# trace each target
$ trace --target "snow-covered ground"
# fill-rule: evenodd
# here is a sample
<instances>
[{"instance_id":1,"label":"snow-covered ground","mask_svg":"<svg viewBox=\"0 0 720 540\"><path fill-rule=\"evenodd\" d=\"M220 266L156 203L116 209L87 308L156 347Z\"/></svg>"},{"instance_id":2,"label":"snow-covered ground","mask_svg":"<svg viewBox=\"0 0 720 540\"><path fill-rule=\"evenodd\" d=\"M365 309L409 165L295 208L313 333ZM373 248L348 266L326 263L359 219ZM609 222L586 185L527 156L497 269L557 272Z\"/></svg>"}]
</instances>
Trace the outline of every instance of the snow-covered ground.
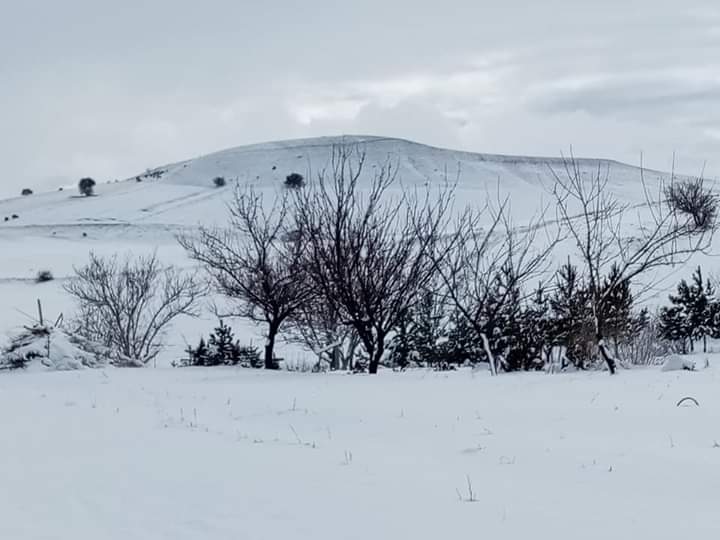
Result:
<instances>
[{"instance_id":1,"label":"snow-covered ground","mask_svg":"<svg viewBox=\"0 0 720 540\"><path fill-rule=\"evenodd\" d=\"M271 373L228 368L200 369L90 370L68 373L13 373L0 376L0 538L18 540L298 539L501 538L707 540L719 538L720 444L720 370L713 368L693 373L638 369L610 377L603 373L506 375L495 378L466 370L449 374L420 371L366 376ZM694 396L701 406L675 406L684 396Z\"/></svg>"}]
</instances>

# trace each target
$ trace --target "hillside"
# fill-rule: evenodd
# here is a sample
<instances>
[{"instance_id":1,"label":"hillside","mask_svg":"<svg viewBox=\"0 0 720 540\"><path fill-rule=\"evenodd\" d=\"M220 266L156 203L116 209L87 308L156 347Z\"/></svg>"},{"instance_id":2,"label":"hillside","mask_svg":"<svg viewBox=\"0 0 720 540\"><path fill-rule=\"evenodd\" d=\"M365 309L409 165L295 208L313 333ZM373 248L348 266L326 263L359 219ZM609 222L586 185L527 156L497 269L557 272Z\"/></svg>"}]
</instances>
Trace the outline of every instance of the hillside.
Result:
<instances>
[{"instance_id":1,"label":"hillside","mask_svg":"<svg viewBox=\"0 0 720 540\"><path fill-rule=\"evenodd\" d=\"M203 224L224 223L227 215L226 205L232 193L232 182L251 184L272 198L290 172L300 172L312 182L315 175L328 164L333 146L341 143L358 145L367 155L363 181L369 183L377 165L389 159L398 166L398 182L394 189L444 185L448 176L454 182L457 177L457 206L480 205L508 196L513 221L520 226L528 222L544 208L548 210L548 220L554 218L551 191L554 171L562 172L562 159L479 154L436 148L398 139L358 136L347 136L275 142L243 146L155 168L123 181L114 183L98 183L95 197L81 197L74 188L0 201L0 243L4 256L0 271L0 293L4 300L0 315L0 332L28 321L18 311L32 311L36 298L41 297L50 314L68 313L70 307L60 285L63 279L71 274L73 266L84 263L90 250L105 254L158 250L163 262L187 267L189 262L175 240L176 234L181 230ZM637 167L607 160L581 159L578 163L584 175L594 175L599 167L611 175L608 187L624 201L640 205L644 200L641 172ZM52 270L57 281L37 286L32 279L42 269ZM181 333L183 339L192 340L204 327L191 320ZM664 174L647 170L645 179L651 189ZM222 188L214 187L212 178L224 176L230 185ZM558 260L565 260L567 249L559 249ZM176 342L169 355L183 347L183 342Z\"/></svg>"},{"instance_id":2,"label":"hillside","mask_svg":"<svg viewBox=\"0 0 720 540\"><path fill-rule=\"evenodd\" d=\"M70 226L83 227L96 233L133 237L150 227L157 230L215 222L224 215L225 204L230 190L213 188L212 179L218 176L252 185L269 192L280 189L287 174L298 172L311 179L328 165L333 146L339 144L355 144L367 154L363 178L369 181L378 165L389 160L398 166L398 187L439 186L458 179L458 201L483 204L488 198L497 200L498 194L510 197L514 216L521 222L534 214L544 204L551 203L552 171L562 172L562 159L479 154L442 149L398 139L355 136L284 141L243 146L152 169L122 182L97 185L96 197L82 198L72 189L0 201L0 219L17 213L21 218L0 225L0 233L4 237L22 231L51 236L73 235ZM610 173L610 188L628 202L641 203L643 199L639 168L608 160L580 159L579 164L585 174L593 174L599 168ZM651 186L663 173L646 171L646 179Z\"/></svg>"}]
</instances>

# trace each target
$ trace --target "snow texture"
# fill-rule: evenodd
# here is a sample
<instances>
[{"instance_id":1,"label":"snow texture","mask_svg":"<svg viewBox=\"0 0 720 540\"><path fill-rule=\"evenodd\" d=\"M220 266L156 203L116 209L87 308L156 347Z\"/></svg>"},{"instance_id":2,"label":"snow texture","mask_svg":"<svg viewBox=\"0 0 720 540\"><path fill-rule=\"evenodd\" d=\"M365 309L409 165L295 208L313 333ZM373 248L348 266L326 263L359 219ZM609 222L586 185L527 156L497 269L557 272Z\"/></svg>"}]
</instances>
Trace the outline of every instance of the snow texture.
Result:
<instances>
[{"instance_id":1,"label":"snow texture","mask_svg":"<svg viewBox=\"0 0 720 540\"><path fill-rule=\"evenodd\" d=\"M43 369L54 371L73 370L103 366L106 357L100 347L94 347L95 352L90 352L86 342L68 334L60 328L36 326L24 329L10 339L10 343L0 358L0 365L4 366L24 364L24 369L34 370Z\"/></svg>"},{"instance_id":2,"label":"snow texture","mask_svg":"<svg viewBox=\"0 0 720 540\"><path fill-rule=\"evenodd\" d=\"M717 502L720 479L719 372L713 368L695 373L637 369L610 378L606 373L530 374L491 376L486 372L382 372L377 376L275 373L234 368L112 369L57 373L10 373L0 378L0 450L0 538L19 540L189 540L272 539L353 540L410 538L417 540L469 537L515 539L536 538L600 540L650 538L654 540L714 540L720 536ZM676 406L678 400L692 395L701 405Z\"/></svg>"}]
</instances>

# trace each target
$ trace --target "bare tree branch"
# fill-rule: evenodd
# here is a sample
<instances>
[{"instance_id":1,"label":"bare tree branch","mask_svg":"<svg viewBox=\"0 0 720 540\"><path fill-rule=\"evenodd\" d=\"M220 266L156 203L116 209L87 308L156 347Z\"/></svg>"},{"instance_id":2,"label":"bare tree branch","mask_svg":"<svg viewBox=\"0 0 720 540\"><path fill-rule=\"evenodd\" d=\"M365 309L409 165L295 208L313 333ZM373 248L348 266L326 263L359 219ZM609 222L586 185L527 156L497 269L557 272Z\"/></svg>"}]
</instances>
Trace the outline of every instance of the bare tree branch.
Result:
<instances>
[{"instance_id":1,"label":"bare tree branch","mask_svg":"<svg viewBox=\"0 0 720 540\"><path fill-rule=\"evenodd\" d=\"M387 190L396 182L397 168L391 161L374 165L374 178L365 186L360 181L366 162L366 154L354 146L339 146L333 149L329 167L321 171L311 186L296 193L295 208L298 232L303 239L306 269L313 287L322 297L335 306L341 321L355 330L369 358L369 372L375 373L384 354L388 337L404 312L417 301L418 292L427 284L434 274L433 256L442 248L440 240L446 226L452 191L451 186L445 186L437 195L405 191L393 197Z\"/></svg>"},{"instance_id":2,"label":"bare tree branch","mask_svg":"<svg viewBox=\"0 0 720 540\"><path fill-rule=\"evenodd\" d=\"M229 228L201 228L196 235L186 234L179 237L179 242L186 250L192 259L202 264L211 278L215 290L234 302L234 310L229 315L247 318L254 322L267 325L267 340L265 350L265 368L275 368L274 345L282 324L302 306L312 295L313 291L305 281L302 260L301 245L288 224L289 219L287 193L278 195L270 208L266 209L262 196L252 189L236 186L233 201L229 206L230 216Z\"/></svg>"},{"instance_id":3,"label":"bare tree branch","mask_svg":"<svg viewBox=\"0 0 720 540\"><path fill-rule=\"evenodd\" d=\"M173 320L181 315L196 316L198 300L205 292L204 287L193 275L184 275L172 268L163 268L155 254L121 260L116 256L105 259L91 252L89 264L75 269L76 277L65 284L65 288L78 302L80 310L76 321L79 334L85 338L105 346L116 354L115 362L119 364L146 364L157 356L163 344L163 334Z\"/></svg>"},{"instance_id":4,"label":"bare tree branch","mask_svg":"<svg viewBox=\"0 0 720 540\"><path fill-rule=\"evenodd\" d=\"M573 239L582 261L584 276L588 283L599 349L611 373L615 372L616 362L603 342L604 322L600 318L607 298L625 281L631 282L656 270L685 262L694 254L709 248L716 226L717 200L714 194L704 187L701 179L685 179L678 184L673 170L669 186L660 178L656 197L649 188L642 167L641 174L645 203L642 209L649 215L643 219L640 209L635 221L629 222L630 205L620 202L609 190L610 166L603 167L599 164L594 174L588 176L571 153L570 158L563 160L563 170L557 171L550 167L555 183L553 192L557 205L558 219ZM609 267L614 264L618 267L613 281L603 285L603 277L609 274ZM684 194L703 204L687 206ZM628 232L638 235L629 238ZM650 275L651 281L658 278Z\"/></svg>"}]
</instances>

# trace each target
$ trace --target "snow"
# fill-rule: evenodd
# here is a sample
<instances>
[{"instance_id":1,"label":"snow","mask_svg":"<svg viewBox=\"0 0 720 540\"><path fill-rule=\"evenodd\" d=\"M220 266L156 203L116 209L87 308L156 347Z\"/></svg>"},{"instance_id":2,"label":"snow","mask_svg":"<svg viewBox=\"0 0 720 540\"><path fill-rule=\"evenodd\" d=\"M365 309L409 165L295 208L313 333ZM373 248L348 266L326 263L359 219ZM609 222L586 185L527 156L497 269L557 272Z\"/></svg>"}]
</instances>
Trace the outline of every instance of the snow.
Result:
<instances>
[{"instance_id":1,"label":"snow","mask_svg":"<svg viewBox=\"0 0 720 540\"><path fill-rule=\"evenodd\" d=\"M685 370L694 371L697 367L695 360L686 356L676 354L672 354L665 360L662 366L662 371L672 371Z\"/></svg>"},{"instance_id":2,"label":"snow","mask_svg":"<svg viewBox=\"0 0 720 540\"><path fill-rule=\"evenodd\" d=\"M720 486L718 370L664 373L657 369L625 371L613 378L601 373L507 375L493 378L485 373L383 372L376 377L329 374L306 375L223 368L126 370L115 369L52 373L13 373L0 377L0 453L0 537L15 539L252 539L411 538L418 540L456 537L586 539L633 538L714 540L720 532L716 495ZM694 396L701 406L676 407L684 396ZM467 502L469 478L476 502Z\"/></svg>"},{"instance_id":3,"label":"snow","mask_svg":"<svg viewBox=\"0 0 720 540\"><path fill-rule=\"evenodd\" d=\"M706 370L662 372L660 368L623 370L615 378L602 373L488 375L484 370L443 373L415 370L404 373L381 372L377 377L324 374L275 373L229 368L166 368L185 348L218 323L207 311L200 319L179 319L156 369L91 369L74 372L17 372L0 374L0 538L21 539L325 539L411 538L415 540L462 537L583 539L668 538L719 538L720 441L717 357ZM271 198L291 171L312 177L326 162L333 143L360 141L368 152L368 165L389 157L397 161L402 186L440 186L461 167L457 193L461 204L483 205L488 201L509 195L515 223L525 225L550 201L549 188L558 160L453 152L396 139L357 137L287 141L241 147L158 168L161 177L97 185L95 197L82 198L69 189L0 201L0 299L0 346L17 327L30 324L39 297L47 320L72 316L73 306L61 285L93 250L102 254L157 252L163 262L193 271L194 267L176 243L176 234L204 224L224 223L231 188L212 187L213 176L252 184ZM643 203L639 169L618 162L581 161L585 175L607 165L613 174L609 188L630 205ZM668 280L653 292L660 298L699 261L710 274L717 270L714 258L700 255L686 266L668 270ZM231 324L244 345L261 343L261 331L242 320ZM294 365L315 357L281 341L277 353ZM36 273L48 268L56 280L36 285ZM678 400L694 396L701 406L676 407ZM564 263L571 248L562 245L555 258ZM662 173L648 172L646 178L652 185ZM475 500L469 503L468 480Z\"/></svg>"},{"instance_id":4,"label":"snow","mask_svg":"<svg viewBox=\"0 0 720 540\"><path fill-rule=\"evenodd\" d=\"M26 370L74 370L101 366L107 362L107 349L80 340L63 329L47 326L37 326L31 329L24 329L12 338L12 346L10 350L0 352L0 362L4 365L23 364ZM96 353L88 352L92 348Z\"/></svg>"}]
</instances>

